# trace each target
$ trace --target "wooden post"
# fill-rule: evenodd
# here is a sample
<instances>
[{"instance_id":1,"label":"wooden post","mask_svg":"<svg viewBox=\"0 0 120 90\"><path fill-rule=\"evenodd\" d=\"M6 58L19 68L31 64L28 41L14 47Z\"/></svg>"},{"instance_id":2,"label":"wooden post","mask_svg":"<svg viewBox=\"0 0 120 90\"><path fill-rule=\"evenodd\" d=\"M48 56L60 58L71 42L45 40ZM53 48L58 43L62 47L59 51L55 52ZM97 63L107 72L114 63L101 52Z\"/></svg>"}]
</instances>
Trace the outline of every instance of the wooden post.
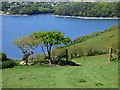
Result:
<instances>
[{"instance_id":1,"label":"wooden post","mask_svg":"<svg viewBox=\"0 0 120 90\"><path fill-rule=\"evenodd\" d=\"M112 55L112 47L110 47L109 50L109 61L111 61L113 56Z\"/></svg>"},{"instance_id":2,"label":"wooden post","mask_svg":"<svg viewBox=\"0 0 120 90\"><path fill-rule=\"evenodd\" d=\"M68 49L66 49L66 61L68 61Z\"/></svg>"}]
</instances>

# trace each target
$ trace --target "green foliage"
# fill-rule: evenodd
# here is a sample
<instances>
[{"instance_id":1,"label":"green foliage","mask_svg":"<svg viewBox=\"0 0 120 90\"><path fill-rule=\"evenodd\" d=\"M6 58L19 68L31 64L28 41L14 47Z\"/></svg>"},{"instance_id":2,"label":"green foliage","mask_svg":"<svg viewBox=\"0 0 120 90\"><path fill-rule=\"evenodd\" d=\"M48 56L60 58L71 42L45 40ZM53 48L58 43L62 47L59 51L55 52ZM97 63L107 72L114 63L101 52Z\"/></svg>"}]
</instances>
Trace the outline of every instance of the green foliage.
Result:
<instances>
[{"instance_id":1,"label":"green foliage","mask_svg":"<svg viewBox=\"0 0 120 90\"><path fill-rule=\"evenodd\" d=\"M32 36L29 36L25 37L19 38L13 41L13 42L16 46L22 50L22 52L24 55L22 59L22 60L26 60L26 64L27 64L29 56L33 54L33 51L31 51L37 47L37 43L36 38L35 40Z\"/></svg>"},{"instance_id":2,"label":"green foliage","mask_svg":"<svg viewBox=\"0 0 120 90\"><path fill-rule=\"evenodd\" d=\"M23 15L29 15L40 14L49 13L53 13L54 12L54 8L52 8L56 5L54 5L55 3L40 2L32 3L34 2L21 2L23 3L17 2L12 2L10 3L6 2L2 2L2 11L7 14L8 13L14 15L14 14Z\"/></svg>"},{"instance_id":3,"label":"green foliage","mask_svg":"<svg viewBox=\"0 0 120 90\"><path fill-rule=\"evenodd\" d=\"M68 48L69 52L69 55L71 59L80 57L84 55L83 49L81 47L77 46L73 47L75 48Z\"/></svg>"},{"instance_id":4,"label":"green foliage","mask_svg":"<svg viewBox=\"0 0 120 90\"><path fill-rule=\"evenodd\" d=\"M72 40L68 37L65 38L63 33L59 31L55 30L53 31L45 31L35 32L31 35L34 35L32 36L39 40L39 44L44 44L46 46L60 44L65 44L70 42Z\"/></svg>"},{"instance_id":5,"label":"green foliage","mask_svg":"<svg viewBox=\"0 0 120 90\"><path fill-rule=\"evenodd\" d=\"M68 3L62 2L64 3L60 3L56 8L54 14L58 15L69 16L74 16L89 17L115 17L119 16L118 8L118 4L120 3L116 2L93 2L95 3L89 2L66 2Z\"/></svg>"},{"instance_id":6,"label":"green foliage","mask_svg":"<svg viewBox=\"0 0 120 90\"><path fill-rule=\"evenodd\" d=\"M4 61L8 60L7 55L4 53L0 53L0 61Z\"/></svg>"},{"instance_id":7,"label":"green foliage","mask_svg":"<svg viewBox=\"0 0 120 90\"><path fill-rule=\"evenodd\" d=\"M100 50L102 49L98 48L90 47L92 48L87 48L85 51L85 55L90 56L98 55L105 54L106 54L105 50Z\"/></svg>"},{"instance_id":8,"label":"green foliage","mask_svg":"<svg viewBox=\"0 0 120 90\"><path fill-rule=\"evenodd\" d=\"M23 3L17 2L12 2L10 3L6 2L2 2L2 11L7 14L12 14L12 15L16 14L21 15L32 15L37 14L54 13L56 15L73 16L90 17L115 17L120 16L120 14L118 8L120 7L118 7L120 3L118 2L93 2L95 3L89 2L58 2L60 3L56 2L57 3L53 2L35 2L37 3L29 2L21 2Z\"/></svg>"},{"instance_id":9,"label":"green foliage","mask_svg":"<svg viewBox=\"0 0 120 90\"><path fill-rule=\"evenodd\" d=\"M36 44L39 44L42 48L42 50L46 59L47 56L50 60L51 56L52 47L56 45L67 44L69 44L71 41L72 40L68 37L64 37L64 34L62 32L55 30L53 31L44 31L36 32L32 33L32 36L36 39L38 43ZM48 55L49 56L46 55L44 47L46 47L46 48Z\"/></svg>"},{"instance_id":10,"label":"green foliage","mask_svg":"<svg viewBox=\"0 0 120 90\"><path fill-rule=\"evenodd\" d=\"M11 68L15 66L17 64L12 60L6 60L8 61L3 61L2 64L2 69L9 68Z\"/></svg>"},{"instance_id":11,"label":"green foliage","mask_svg":"<svg viewBox=\"0 0 120 90\"><path fill-rule=\"evenodd\" d=\"M51 54L51 53L53 46L58 45L62 45L69 44L71 41L72 40L68 37L64 37L64 34L62 32L54 30L55 31L45 31L35 32L30 35L26 37L19 38L13 41L13 42L16 46L22 50L22 52L24 55L22 59L22 60L26 60L26 66L29 58L30 59L32 60L33 58L34 60L36 59L40 60L38 59L44 59L48 60L47 59L51 60L52 59ZM30 57L33 53L33 49L35 49L39 43L40 47L41 46L43 53L43 55L40 56ZM46 55L46 51L44 50L47 50L47 54L49 55ZM40 57L41 57L42 56L42 58L37 58ZM44 55L44 58L43 56Z\"/></svg>"},{"instance_id":12,"label":"green foliage","mask_svg":"<svg viewBox=\"0 0 120 90\"><path fill-rule=\"evenodd\" d=\"M63 59L59 59L59 58L55 60L52 60L52 64L58 65L61 66L67 66L65 65L72 66L79 66L81 65L74 63L76 62L71 61L67 61Z\"/></svg>"},{"instance_id":13,"label":"green foliage","mask_svg":"<svg viewBox=\"0 0 120 90\"><path fill-rule=\"evenodd\" d=\"M12 60L6 57L8 56L4 53L0 53L0 69L9 68L11 68L15 66L16 65L15 61Z\"/></svg>"},{"instance_id":14,"label":"green foliage","mask_svg":"<svg viewBox=\"0 0 120 90\"><path fill-rule=\"evenodd\" d=\"M25 37L19 38L13 41L13 43L19 48L23 50L26 49L30 50L28 49L34 49L36 46L37 41L31 36L29 36Z\"/></svg>"}]
</instances>

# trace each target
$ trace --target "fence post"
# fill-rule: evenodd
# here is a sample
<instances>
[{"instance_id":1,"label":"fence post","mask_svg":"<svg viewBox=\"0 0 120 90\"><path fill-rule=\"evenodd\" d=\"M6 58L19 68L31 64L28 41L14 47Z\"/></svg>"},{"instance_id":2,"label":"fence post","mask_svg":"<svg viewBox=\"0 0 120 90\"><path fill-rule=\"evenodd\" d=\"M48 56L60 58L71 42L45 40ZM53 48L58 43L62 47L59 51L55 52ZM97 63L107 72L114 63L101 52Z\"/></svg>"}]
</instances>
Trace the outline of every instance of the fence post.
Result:
<instances>
[{"instance_id":1,"label":"fence post","mask_svg":"<svg viewBox=\"0 0 120 90\"><path fill-rule=\"evenodd\" d=\"M68 49L66 49L66 61L68 61Z\"/></svg>"},{"instance_id":2,"label":"fence post","mask_svg":"<svg viewBox=\"0 0 120 90\"><path fill-rule=\"evenodd\" d=\"M112 55L112 47L110 47L109 50L109 61L111 61L113 56Z\"/></svg>"}]
</instances>

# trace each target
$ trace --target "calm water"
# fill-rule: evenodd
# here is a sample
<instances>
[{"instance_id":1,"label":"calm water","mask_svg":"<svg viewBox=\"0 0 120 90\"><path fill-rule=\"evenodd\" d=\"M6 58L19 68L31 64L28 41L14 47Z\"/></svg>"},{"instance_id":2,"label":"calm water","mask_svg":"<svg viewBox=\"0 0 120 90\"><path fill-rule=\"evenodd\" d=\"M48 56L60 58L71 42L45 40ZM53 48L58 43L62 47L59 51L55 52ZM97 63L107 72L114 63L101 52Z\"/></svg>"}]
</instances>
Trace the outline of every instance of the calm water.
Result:
<instances>
[{"instance_id":1,"label":"calm water","mask_svg":"<svg viewBox=\"0 0 120 90\"><path fill-rule=\"evenodd\" d=\"M48 30L46 31L52 30L56 30L54 29L61 31L65 33L65 36L70 36L72 39L73 40L77 37L82 35L89 34L96 31L102 31L110 27L110 26L117 25L118 21L116 20L84 20L80 19L66 18L60 18L56 17L51 14L45 14L47 15L42 14L44 15L28 16L2 16L2 46L2 51L6 53L7 54L9 58L16 58L21 59L22 55L22 52L11 42L14 40L18 38L32 33L33 32L43 30ZM35 53L41 53L41 48L34 50Z\"/></svg>"}]
</instances>

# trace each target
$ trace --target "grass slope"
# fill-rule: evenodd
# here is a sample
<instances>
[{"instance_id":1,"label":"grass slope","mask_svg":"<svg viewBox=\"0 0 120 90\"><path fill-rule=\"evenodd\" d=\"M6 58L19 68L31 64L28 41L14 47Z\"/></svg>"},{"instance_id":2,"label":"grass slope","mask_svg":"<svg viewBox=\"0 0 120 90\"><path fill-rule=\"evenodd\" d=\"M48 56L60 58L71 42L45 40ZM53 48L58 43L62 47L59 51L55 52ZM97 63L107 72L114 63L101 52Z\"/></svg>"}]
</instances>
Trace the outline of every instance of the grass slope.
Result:
<instances>
[{"instance_id":1,"label":"grass slope","mask_svg":"<svg viewBox=\"0 0 120 90\"><path fill-rule=\"evenodd\" d=\"M2 70L3 82L2 80L3 88L117 88L118 86L118 62L108 62L108 56L106 55L100 55L98 56L83 57L75 59L74 60L75 62L80 63L83 65L81 66L60 66L46 67L38 65L28 66L17 66L13 68L5 69Z\"/></svg>"},{"instance_id":2,"label":"grass slope","mask_svg":"<svg viewBox=\"0 0 120 90\"><path fill-rule=\"evenodd\" d=\"M119 48L118 47L118 26L114 26L108 29L98 36L91 38L87 40L74 45L69 46L68 49L71 48L77 47L78 46L84 49L91 47L101 48L105 50L109 50L107 49L111 46L115 49Z\"/></svg>"},{"instance_id":3,"label":"grass slope","mask_svg":"<svg viewBox=\"0 0 120 90\"><path fill-rule=\"evenodd\" d=\"M118 50L118 26L114 26L100 33L100 35L92 37L89 37L85 40L76 44L71 44L71 45L60 48L53 50L52 54L53 54L52 56L58 55L65 52L66 47L67 48L69 52L69 56L71 56L71 54L76 55L74 54L79 55L87 55L87 53L91 50L93 50L97 52L98 54L100 51L100 54L107 53L109 49L110 45L113 49L114 50Z\"/></svg>"}]
</instances>

